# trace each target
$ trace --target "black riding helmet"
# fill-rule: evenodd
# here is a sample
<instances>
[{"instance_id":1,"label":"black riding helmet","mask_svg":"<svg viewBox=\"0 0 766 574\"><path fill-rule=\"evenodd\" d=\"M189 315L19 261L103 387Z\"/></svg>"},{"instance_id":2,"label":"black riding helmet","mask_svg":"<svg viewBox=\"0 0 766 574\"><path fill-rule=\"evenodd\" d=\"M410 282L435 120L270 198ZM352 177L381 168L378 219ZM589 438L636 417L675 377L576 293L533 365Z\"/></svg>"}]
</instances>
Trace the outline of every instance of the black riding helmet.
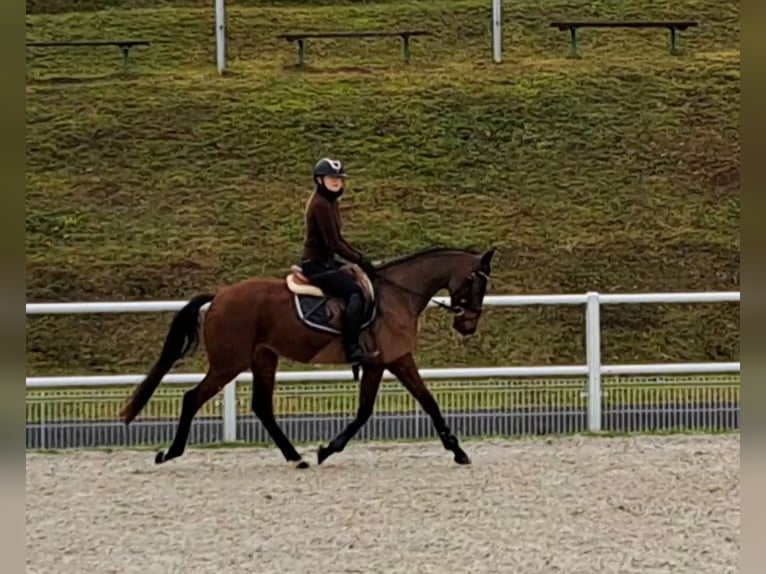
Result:
<instances>
[{"instance_id":1,"label":"black riding helmet","mask_svg":"<svg viewBox=\"0 0 766 574\"><path fill-rule=\"evenodd\" d=\"M343 178L347 177L346 171L342 161L328 158L321 158L315 165L313 171L314 177L333 176Z\"/></svg>"}]
</instances>

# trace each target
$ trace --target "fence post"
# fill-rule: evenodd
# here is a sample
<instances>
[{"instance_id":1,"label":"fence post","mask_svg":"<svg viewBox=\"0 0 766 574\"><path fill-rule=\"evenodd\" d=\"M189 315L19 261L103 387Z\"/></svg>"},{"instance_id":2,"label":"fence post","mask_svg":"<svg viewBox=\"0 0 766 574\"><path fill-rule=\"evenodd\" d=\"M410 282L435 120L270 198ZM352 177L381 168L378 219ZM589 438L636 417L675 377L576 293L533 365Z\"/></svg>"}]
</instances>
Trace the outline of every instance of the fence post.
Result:
<instances>
[{"instance_id":1,"label":"fence post","mask_svg":"<svg viewBox=\"0 0 766 574\"><path fill-rule=\"evenodd\" d=\"M600 307L599 294L595 292L588 292L586 307L586 349L588 373L588 385L587 422L589 431L601 431L602 408L601 401L602 396L601 381L601 350Z\"/></svg>"},{"instance_id":2,"label":"fence post","mask_svg":"<svg viewBox=\"0 0 766 574\"><path fill-rule=\"evenodd\" d=\"M235 378L229 384L224 387L222 403L223 417L223 438L224 442L235 442L237 439L237 413L236 388L237 382Z\"/></svg>"},{"instance_id":3,"label":"fence post","mask_svg":"<svg viewBox=\"0 0 766 574\"><path fill-rule=\"evenodd\" d=\"M215 5L216 54L217 68L219 74L224 74L226 67L226 27L225 4L225 0L216 0Z\"/></svg>"}]
</instances>

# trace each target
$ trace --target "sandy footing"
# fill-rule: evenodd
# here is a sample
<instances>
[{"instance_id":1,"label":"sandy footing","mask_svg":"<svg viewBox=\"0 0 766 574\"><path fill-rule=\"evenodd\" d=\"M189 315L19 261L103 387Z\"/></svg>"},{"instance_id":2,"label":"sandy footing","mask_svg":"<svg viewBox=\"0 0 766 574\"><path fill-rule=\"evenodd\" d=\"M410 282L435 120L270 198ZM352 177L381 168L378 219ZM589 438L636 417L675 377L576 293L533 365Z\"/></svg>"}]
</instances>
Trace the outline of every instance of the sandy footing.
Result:
<instances>
[{"instance_id":1,"label":"sandy footing","mask_svg":"<svg viewBox=\"0 0 766 574\"><path fill-rule=\"evenodd\" d=\"M609 438L573 438L464 441L473 466L458 467L438 442L375 445L355 442L317 468L314 449L302 449L312 467L302 471L283 461L277 449L188 450L182 458L155 467L151 451L86 452L72 451L55 454L26 454L26 540L27 572L67 574L278 573L448 573L491 572L521 574L659 573L722 574L739 572L740 500L739 435Z\"/></svg>"}]
</instances>

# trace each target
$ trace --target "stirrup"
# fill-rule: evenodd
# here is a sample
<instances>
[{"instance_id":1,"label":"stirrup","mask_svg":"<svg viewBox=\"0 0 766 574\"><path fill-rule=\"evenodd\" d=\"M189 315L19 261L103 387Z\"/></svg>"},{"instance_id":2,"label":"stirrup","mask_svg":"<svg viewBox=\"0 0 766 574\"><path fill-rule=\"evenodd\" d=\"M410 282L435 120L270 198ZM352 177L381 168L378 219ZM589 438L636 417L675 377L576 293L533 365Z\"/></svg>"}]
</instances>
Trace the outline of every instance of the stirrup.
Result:
<instances>
[{"instance_id":1,"label":"stirrup","mask_svg":"<svg viewBox=\"0 0 766 574\"><path fill-rule=\"evenodd\" d=\"M377 357L381 353L377 350L372 352L368 352L361 348L361 352L359 357L354 360L347 355L346 359L349 364L354 365L362 365L367 362L368 362Z\"/></svg>"},{"instance_id":2,"label":"stirrup","mask_svg":"<svg viewBox=\"0 0 766 574\"><path fill-rule=\"evenodd\" d=\"M379 349L371 353L367 353L362 349L364 357L360 361L356 362L351 362L347 355L346 359L352 369L352 375L354 381L359 381L359 371L361 366L378 356L380 353Z\"/></svg>"}]
</instances>

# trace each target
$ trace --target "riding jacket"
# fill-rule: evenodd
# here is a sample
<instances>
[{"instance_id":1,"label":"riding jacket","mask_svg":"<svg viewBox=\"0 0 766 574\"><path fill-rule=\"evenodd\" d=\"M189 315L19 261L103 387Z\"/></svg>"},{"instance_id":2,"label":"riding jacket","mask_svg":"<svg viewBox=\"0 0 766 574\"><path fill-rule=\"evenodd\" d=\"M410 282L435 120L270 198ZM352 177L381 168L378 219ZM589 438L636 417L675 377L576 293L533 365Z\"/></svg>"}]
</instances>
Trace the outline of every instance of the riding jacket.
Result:
<instances>
[{"instance_id":1,"label":"riding jacket","mask_svg":"<svg viewBox=\"0 0 766 574\"><path fill-rule=\"evenodd\" d=\"M307 203L305 215L306 229L303 254L302 259L320 262L329 262L337 255L352 263L362 264L364 257L361 253L349 245L343 237L341 217L336 195L319 188L312 194Z\"/></svg>"}]
</instances>

